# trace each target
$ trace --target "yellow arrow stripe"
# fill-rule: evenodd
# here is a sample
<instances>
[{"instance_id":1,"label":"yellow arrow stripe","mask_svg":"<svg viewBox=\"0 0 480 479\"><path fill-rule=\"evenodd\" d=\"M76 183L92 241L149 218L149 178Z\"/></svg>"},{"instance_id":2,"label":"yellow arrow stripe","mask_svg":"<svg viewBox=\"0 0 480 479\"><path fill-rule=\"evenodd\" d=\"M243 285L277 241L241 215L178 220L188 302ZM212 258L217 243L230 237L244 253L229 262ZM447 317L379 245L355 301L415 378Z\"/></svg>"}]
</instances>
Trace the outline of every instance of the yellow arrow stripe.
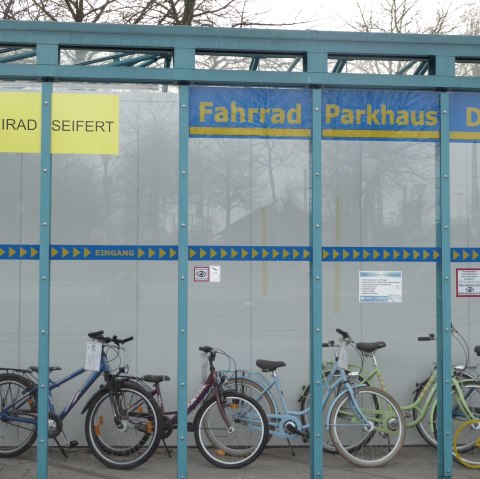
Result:
<instances>
[{"instance_id":1,"label":"yellow arrow stripe","mask_svg":"<svg viewBox=\"0 0 480 479\"><path fill-rule=\"evenodd\" d=\"M91 251L89 249L85 248L84 249L84 256L86 259L89 255L90 257Z\"/></svg>"},{"instance_id":2,"label":"yellow arrow stripe","mask_svg":"<svg viewBox=\"0 0 480 479\"><path fill-rule=\"evenodd\" d=\"M256 257L256 255L257 257L259 253L258 252L256 249L252 248L252 259Z\"/></svg>"},{"instance_id":3,"label":"yellow arrow stripe","mask_svg":"<svg viewBox=\"0 0 480 479\"><path fill-rule=\"evenodd\" d=\"M154 256L155 256L155 250L154 250L151 248L149 248L148 251L148 257L151 258Z\"/></svg>"},{"instance_id":4,"label":"yellow arrow stripe","mask_svg":"<svg viewBox=\"0 0 480 479\"><path fill-rule=\"evenodd\" d=\"M241 254L242 259L248 256L248 251L243 248L242 247Z\"/></svg>"},{"instance_id":5,"label":"yellow arrow stripe","mask_svg":"<svg viewBox=\"0 0 480 479\"><path fill-rule=\"evenodd\" d=\"M74 247L73 250L73 257L75 258L80 255L80 250L78 250L78 249Z\"/></svg>"},{"instance_id":6,"label":"yellow arrow stripe","mask_svg":"<svg viewBox=\"0 0 480 479\"><path fill-rule=\"evenodd\" d=\"M20 257L22 257L26 255L27 254L27 250L25 248L21 247L20 248Z\"/></svg>"},{"instance_id":7,"label":"yellow arrow stripe","mask_svg":"<svg viewBox=\"0 0 480 479\"><path fill-rule=\"evenodd\" d=\"M140 248L138 248L138 258L140 258L144 256L145 255L145 251Z\"/></svg>"},{"instance_id":8,"label":"yellow arrow stripe","mask_svg":"<svg viewBox=\"0 0 480 479\"><path fill-rule=\"evenodd\" d=\"M68 256L69 252L68 249L67 249L63 247L62 250L62 258L66 258L64 257Z\"/></svg>"},{"instance_id":9,"label":"yellow arrow stripe","mask_svg":"<svg viewBox=\"0 0 480 479\"><path fill-rule=\"evenodd\" d=\"M14 249L11 247L9 247L9 257L11 257L15 255L15 249Z\"/></svg>"},{"instance_id":10,"label":"yellow arrow stripe","mask_svg":"<svg viewBox=\"0 0 480 479\"><path fill-rule=\"evenodd\" d=\"M204 258L207 254L207 251L202 248L200 248L200 258Z\"/></svg>"}]
</instances>

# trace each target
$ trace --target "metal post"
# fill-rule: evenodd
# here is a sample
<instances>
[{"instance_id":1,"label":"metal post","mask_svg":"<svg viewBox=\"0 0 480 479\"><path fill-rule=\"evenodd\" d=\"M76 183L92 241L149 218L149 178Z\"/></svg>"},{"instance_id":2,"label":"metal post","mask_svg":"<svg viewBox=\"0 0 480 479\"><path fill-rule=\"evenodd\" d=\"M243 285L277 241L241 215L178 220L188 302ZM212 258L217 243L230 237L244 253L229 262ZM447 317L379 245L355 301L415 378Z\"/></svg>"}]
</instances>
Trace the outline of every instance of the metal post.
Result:
<instances>
[{"instance_id":1,"label":"metal post","mask_svg":"<svg viewBox=\"0 0 480 479\"><path fill-rule=\"evenodd\" d=\"M178 446L177 469L177 479L185 479L187 475L187 412L186 408L187 402L187 384L188 336L187 332L188 322L188 116L189 90L187 86L180 86L179 97L180 104L179 121L179 222L178 245L178 344L178 401L177 405L178 413L178 435L177 442Z\"/></svg>"},{"instance_id":2,"label":"metal post","mask_svg":"<svg viewBox=\"0 0 480 479\"><path fill-rule=\"evenodd\" d=\"M51 82L42 82L42 89L41 153L40 194L40 249L39 272L39 325L38 358L39 371L38 378L39 383L38 400L37 456L37 479L48 479L48 425L49 363L50 317L50 252L51 230L51 184L52 180L51 167L51 118L52 86Z\"/></svg>"},{"instance_id":3,"label":"metal post","mask_svg":"<svg viewBox=\"0 0 480 479\"><path fill-rule=\"evenodd\" d=\"M310 478L315 479L323 478L323 438L322 434L323 426L322 403L322 185L321 162L321 141L322 137L321 118L321 90L314 88L312 102L313 109L311 149L311 187L311 245L312 251L310 300L311 304L310 351L310 382L311 386L310 413Z\"/></svg>"},{"instance_id":4,"label":"metal post","mask_svg":"<svg viewBox=\"0 0 480 479\"><path fill-rule=\"evenodd\" d=\"M437 243L441 242L441 263L437 267L437 365L438 369L437 386L437 399L438 403L437 412L438 450L437 448L438 479L448 479L452 477L452 423L451 370L452 366L451 357L451 293L450 222L450 170L449 147L449 93L440 93L441 120L440 141L440 222L437 229Z\"/></svg>"}]
</instances>

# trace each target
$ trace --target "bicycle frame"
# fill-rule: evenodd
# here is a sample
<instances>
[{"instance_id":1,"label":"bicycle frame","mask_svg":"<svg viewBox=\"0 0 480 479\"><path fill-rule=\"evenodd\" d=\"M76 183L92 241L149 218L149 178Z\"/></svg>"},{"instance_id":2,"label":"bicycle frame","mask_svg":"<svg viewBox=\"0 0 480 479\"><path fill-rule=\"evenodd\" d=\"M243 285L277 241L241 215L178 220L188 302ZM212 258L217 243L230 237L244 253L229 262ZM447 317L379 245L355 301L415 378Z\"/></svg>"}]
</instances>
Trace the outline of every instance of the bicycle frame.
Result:
<instances>
[{"instance_id":1,"label":"bicycle frame","mask_svg":"<svg viewBox=\"0 0 480 479\"><path fill-rule=\"evenodd\" d=\"M58 416L63 420L84 395L94 383L102 374L110 372L105 352L102 348L102 352L99 371L92 371L82 386L65 406ZM0 414L0 420L8 421L13 420L17 422L21 422L33 424L37 423L36 413L32 413L32 417L19 416L13 413L27 403L29 397L32 393L36 394L39 386L36 383L32 388L14 402L4 405L2 412ZM49 379L49 394L48 403L49 413L56 414L52 395L51 391L62 386L64 384L86 372L85 368L81 368L57 381ZM28 370L20 370L25 374Z\"/></svg>"}]
</instances>

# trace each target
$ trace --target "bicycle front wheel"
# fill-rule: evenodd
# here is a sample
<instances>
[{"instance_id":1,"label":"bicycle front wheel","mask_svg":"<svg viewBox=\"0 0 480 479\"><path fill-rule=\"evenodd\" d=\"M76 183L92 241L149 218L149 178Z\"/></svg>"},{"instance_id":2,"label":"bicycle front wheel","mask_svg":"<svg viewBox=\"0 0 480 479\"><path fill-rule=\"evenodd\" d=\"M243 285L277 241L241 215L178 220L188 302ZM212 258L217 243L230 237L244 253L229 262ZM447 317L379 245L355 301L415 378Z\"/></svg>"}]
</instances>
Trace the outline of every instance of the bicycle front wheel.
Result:
<instances>
[{"instance_id":1,"label":"bicycle front wheel","mask_svg":"<svg viewBox=\"0 0 480 479\"><path fill-rule=\"evenodd\" d=\"M474 469L480 469L480 419L474 419L463 423L456 429L453 439L453 451L457 461L466 467ZM467 442L468 447L464 447Z\"/></svg>"},{"instance_id":2,"label":"bicycle front wheel","mask_svg":"<svg viewBox=\"0 0 480 479\"><path fill-rule=\"evenodd\" d=\"M95 456L108 467L116 469L131 469L142 464L150 458L157 448L163 432L163 422L159 407L149 392L135 383L126 382L117 386L115 391L106 390L89 408L86 419L85 428L87 443Z\"/></svg>"},{"instance_id":3,"label":"bicycle front wheel","mask_svg":"<svg viewBox=\"0 0 480 479\"><path fill-rule=\"evenodd\" d=\"M212 398L203 404L195 417L194 424L196 444L203 456L210 462L218 467L234 469L245 466L256 460L263 450L268 439L268 421L265 413L257 401L241 393L235 392L223 392L221 406L218 405L216 399Z\"/></svg>"},{"instance_id":4,"label":"bicycle front wheel","mask_svg":"<svg viewBox=\"0 0 480 479\"><path fill-rule=\"evenodd\" d=\"M36 440L37 430L36 422L37 418L37 402L34 394L28 394L28 390L33 387L33 382L24 377L16 374L2 374L0 377L0 457L14 457L26 451ZM19 404L15 402L24 397ZM7 407L12 404L11 408Z\"/></svg>"},{"instance_id":5,"label":"bicycle front wheel","mask_svg":"<svg viewBox=\"0 0 480 479\"><path fill-rule=\"evenodd\" d=\"M406 425L403 413L399 405L390 395L379 389L371 387L355 388L353 397L348 390L341 394L335 401L328 421L331 439L337 450L346 460L360 467L377 467L382 466L392 460L400 451L403 445L405 438Z\"/></svg>"}]
</instances>

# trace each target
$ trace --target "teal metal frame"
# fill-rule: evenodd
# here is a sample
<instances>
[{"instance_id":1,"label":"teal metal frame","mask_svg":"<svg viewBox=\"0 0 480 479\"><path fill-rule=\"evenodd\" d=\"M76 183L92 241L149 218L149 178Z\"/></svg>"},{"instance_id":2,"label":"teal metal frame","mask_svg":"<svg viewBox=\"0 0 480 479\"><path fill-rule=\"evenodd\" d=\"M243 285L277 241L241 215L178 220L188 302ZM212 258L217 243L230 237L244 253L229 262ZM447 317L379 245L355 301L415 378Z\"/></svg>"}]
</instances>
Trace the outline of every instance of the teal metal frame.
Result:
<instances>
[{"instance_id":1,"label":"teal metal frame","mask_svg":"<svg viewBox=\"0 0 480 479\"><path fill-rule=\"evenodd\" d=\"M321 395L322 293L321 119L321 87L435 90L480 91L480 77L458 77L455 72L455 64L465 62L480 63L480 37L298 31L222 29L206 28L0 21L0 80L41 82L42 88L42 131L41 154L39 329L39 411L37 479L48 479L47 422L48 374L49 361L51 177L50 130L44 126L50 124L51 112L52 82L154 83L179 85L179 208L178 267L178 479L187 478L186 405L188 310L188 84L313 88L314 113L312 138L311 213L311 380L313 397ZM438 450L438 478L452 478L451 441L451 418L449 414L451 357L450 332L451 301L450 256L449 140L448 135L449 110L447 93L441 93L440 190L440 221L437 238L437 247L441 245L441 262L437 270L438 302L437 333L438 389L441 445ZM406 65L395 75L351 74L345 72L345 66L354 59L403 60ZM321 403L314 400L311 451L311 478L323 478ZM196 69L196 55L240 56L252 58L246 71ZM76 49L105 52L104 60L73 64L61 63L62 52ZM291 63L287 71L259 71L260 59L271 58L291 58ZM302 63L303 71L294 71ZM335 64L328 70L329 60Z\"/></svg>"}]
</instances>

